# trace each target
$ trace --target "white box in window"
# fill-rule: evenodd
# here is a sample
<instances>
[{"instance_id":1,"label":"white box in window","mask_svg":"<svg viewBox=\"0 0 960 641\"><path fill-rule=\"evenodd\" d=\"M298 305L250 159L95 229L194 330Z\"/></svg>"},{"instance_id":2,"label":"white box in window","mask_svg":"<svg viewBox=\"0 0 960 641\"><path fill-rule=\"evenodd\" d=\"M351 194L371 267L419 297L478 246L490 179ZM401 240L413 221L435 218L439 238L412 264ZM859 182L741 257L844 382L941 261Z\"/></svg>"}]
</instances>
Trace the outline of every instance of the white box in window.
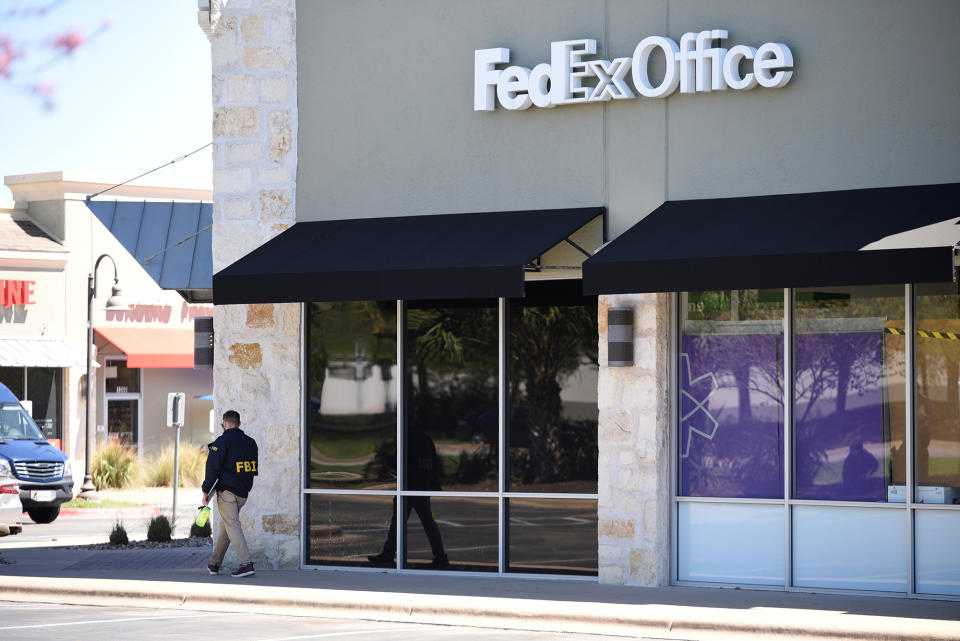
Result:
<instances>
[{"instance_id":1,"label":"white box in window","mask_svg":"<svg viewBox=\"0 0 960 641\"><path fill-rule=\"evenodd\" d=\"M887 502L892 503L906 503L906 486L902 485L889 485L887 488Z\"/></svg>"},{"instance_id":2,"label":"white box in window","mask_svg":"<svg viewBox=\"0 0 960 641\"><path fill-rule=\"evenodd\" d=\"M917 502L929 504L954 504L957 500L957 495L952 487L940 486L918 486L917 491Z\"/></svg>"}]
</instances>

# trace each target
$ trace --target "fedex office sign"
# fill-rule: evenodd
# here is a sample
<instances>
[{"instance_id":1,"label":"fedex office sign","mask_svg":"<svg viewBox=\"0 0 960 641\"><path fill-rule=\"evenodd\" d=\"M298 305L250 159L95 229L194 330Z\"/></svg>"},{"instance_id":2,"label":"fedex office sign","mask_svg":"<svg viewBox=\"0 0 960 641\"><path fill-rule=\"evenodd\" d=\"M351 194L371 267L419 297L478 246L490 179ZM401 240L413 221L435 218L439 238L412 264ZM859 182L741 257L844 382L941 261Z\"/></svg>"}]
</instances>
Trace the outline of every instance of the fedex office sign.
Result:
<instances>
[{"instance_id":1,"label":"fedex office sign","mask_svg":"<svg viewBox=\"0 0 960 641\"><path fill-rule=\"evenodd\" d=\"M637 98L637 94L649 98L666 98L679 89L680 93L696 93L727 90L749 90L756 87L781 88L788 84L793 74L793 55L787 45L770 41L758 47L737 45L728 49L719 45L728 37L728 30L715 29L682 34L679 43L665 36L650 36L640 41L631 57L616 58L610 61L586 58L596 54L596 40L586 39L552 42L550 61L531 68L513 65L499 70L496 65L510 63L510 49L504 48L475 50L474 111L493 111L497 101L507 110L523 110L533 106L550 108L561 105ZM664 77L656 85L649 77L650 58L658 50L665 56L667 62Z\"/></svg>"}]
</instances>

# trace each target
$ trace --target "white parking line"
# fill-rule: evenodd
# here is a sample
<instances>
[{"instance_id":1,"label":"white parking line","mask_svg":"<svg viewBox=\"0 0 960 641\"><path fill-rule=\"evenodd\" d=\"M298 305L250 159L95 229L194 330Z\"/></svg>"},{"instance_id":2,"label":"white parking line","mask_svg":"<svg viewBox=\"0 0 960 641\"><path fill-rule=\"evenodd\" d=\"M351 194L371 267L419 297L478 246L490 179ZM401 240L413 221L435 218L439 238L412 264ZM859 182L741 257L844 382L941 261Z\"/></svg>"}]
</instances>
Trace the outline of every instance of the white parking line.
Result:
<instances>
[{"instance_id":1,"label":"white parking line","mask_svg":"<svg viewBox=\"0 0 960 641\"><path fill-rule=\"evenodd\" d=\"M297 636L268 639L260 640L263 641L292 641L312 639L329 638L344 636L369 635L396 632L400 632L409 631L409 628L398 628L396 629L374 630L357 631L343 632L327 633L315 635Z\"/></svg>"},{"instance_id":2,"label":"white parking line","mask_svg":"<svg viewBox=\"0 0 960 641\"><path fill-rule=\"evenodd\" d=\"M122 618L60 623L39 624L19 626L10 626L0 627L0 631L13 630L17 630L84 625L112 623L119 623L133 621L160 620L169 619L183 619L200 618L214 616L218 616L215 612L193 615L176 615L145 617L126 617ZM230 616L237 616L235 613Z\"/></svg>"},{"instance_id":3,"label":"white parking line","mask_svg":"<svg viewBox=\"0 0 960 641\"><path fill-rule=\"evenodd\" d=\"M592 525L597 522L594 520L590 520L578 517L570 516L562 517L566 520L571 521L575 523Z\"/></svg>"},{"instance_id":4,"label":"white parking line","mask_svg":"<svg viewBox=\"0 0 960 641\"><path fill-rule=\"evenodd\" d=\"M465 527L464 525L453 521L446 520L436 519L436 523L446 525L451 527L460 528Z\"/></svg>"}]
</instances>

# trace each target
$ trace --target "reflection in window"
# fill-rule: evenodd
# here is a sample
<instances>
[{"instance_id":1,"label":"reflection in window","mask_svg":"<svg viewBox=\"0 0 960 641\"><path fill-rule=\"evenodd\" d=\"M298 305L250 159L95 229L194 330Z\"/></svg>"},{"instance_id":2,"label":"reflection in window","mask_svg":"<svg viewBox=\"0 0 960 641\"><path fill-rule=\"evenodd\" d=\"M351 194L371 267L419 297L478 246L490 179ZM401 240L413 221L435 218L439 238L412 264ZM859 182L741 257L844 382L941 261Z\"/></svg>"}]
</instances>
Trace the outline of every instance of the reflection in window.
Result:
<instances>
[{"instance_id":1,"label":"reflection in window","mask_svg":"<svg viewBox=\"0 0 960 641\"><path fill-rule=\"evenodd\" d=\"M960 299L955 283L917 285L916 390L917 405L916 466L917 501L927 503L945 503L960 502L960 339Z\"/></svg>"},{"instance_id":2,"label":"reflection in window","mask_svg":"<svg viewBox=\"0 0 960 641\"><path fill-rule=\"evenodd\" d=\"M135 399L123 400L107 399L107 438L109 444L118 444L135 450L139 439L139 401Z\"/></svg>"},{"instance_id":3,"label":"reflection in window","mask_svg":"<svg viewBox=\"0 0 960 641\"><path fill-rule=\"evenodd\" d=\"M498 322L496 306L486 303L456 305L448 303L443 307L410 303L407 315L408 370L411 384L407 418L408 444L415 450L408 451L407 488L435 490L496 491L498 434L498 399L497 386L498 364Z\"/></svg>"},{"instance_id":4,"label":"reflection in window","mask_svg":"<svg viewBox=\"0 0 960 641\"><path fill-rule=\"evenodd\" d=\"M106 393L136 393L140 392L140 372L139 368L128 368L126 359L106 359L105 388Z\"/></svg>"},{"instance_id":5,"label":"reflection in window","mask_svg":"<svg viewBox=\"0 0 960 641\"><path fill-rule=\"evenodd\" d=\"M406 497L407 510L410 515L406 521L406 558L404 567L414 569L450 570L481 572L497 572L499 559L498 545L499 527L497 498L458 498L435 496L431 497Z\"/></svg>"},{"instance_id":6,"label":"reflection in window","mask_svg":"<svg viewBox=\"0 0 960 641\"><path fill-rule=\"evenodd\" d=\"M510 324L510 398L509 445L510 487L512 491L583 493L597 493L598 423L597 305L595 298L587 304L563 306L524 306L522 300L511 301Z\"/></svg>"},{"instance_id":7,"label":"reflection in window","mask_svg":"<svg viewBox=\"0 0 960 641\"><path fill-rule=\"evenodd\" d=\"M48 439L62 438L60 406L61 370L57 368L27 368L27 397L32 403L32 417Z\"/></svg>"},{"instance_id":8,"label":"reflection in window","mask_svg":"<svg viewBox=\"0 0 960 641\"><path fill-rule=\"evenodd\" d=\"M389 539L393 498L389 496L371 495L333 495L311 494L307 496L307 563L314 564L345 566L376 566L369 558L381 552L385 540ZM391 549L390 558L395 557Z\"/></svg>"},{"instance_id":9,"label":"reflection in window","mask_svg":"<svg viewBox=\"0 0 960 641\"><path fill-rule=\"evenodd\" d=\"M598 570L597 500L510 498L508 505L509 572L516 573L586 575L596 575Z\"/></svg>"},{"instance_id":10,"label":"reflection in window","mask_svg":"<svg viewBox=\"0 0 960 641\"><path fill-rule=\"evenodd\" d=\"M395 302L357 301L352 302L312 303L310 307L309 354L310 488L344 488L393 489L396 485L396 306Z\"/></svg>"},{"instance_id":11,"label":"reflection in window","mask_svg":"<svg viewBox=\"0 0 960 641\"><path fill-rule=\"evenodd\" d=\"M681 389L679 450L680 468L680 494L686 496L777 498L783 497L783 403L781 382L783 343L783 289L690 292L683 295L679 372Z\"/></svg>"},{"instance_id":12,"label":"reflection in window","mask_svg":"<svg viewBox=\"0 0 960 641\"><path fill-rule=\"evenodd\" d=\"M868 501L887 501L888 486L904 483L905 356L904 321L904 289L902 285L800 289L796 293L795 384L795 497L801 499Z\"/></svg>"}]
</instances>

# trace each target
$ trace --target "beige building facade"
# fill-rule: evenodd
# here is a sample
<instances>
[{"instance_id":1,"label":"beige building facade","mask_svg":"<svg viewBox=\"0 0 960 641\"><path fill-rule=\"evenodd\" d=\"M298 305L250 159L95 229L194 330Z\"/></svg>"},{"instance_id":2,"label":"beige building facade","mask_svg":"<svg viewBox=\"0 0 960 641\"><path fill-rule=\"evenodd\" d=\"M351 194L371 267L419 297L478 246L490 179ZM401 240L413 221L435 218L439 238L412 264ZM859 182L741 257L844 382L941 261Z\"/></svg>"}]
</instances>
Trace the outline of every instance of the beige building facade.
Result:
<instances>
[{"instance_id":1,"label":"beige building facade","mask_svg":"<svg viewBox=\"0 0 960 641\"><path fill-rule=\"evenodd\" d=\"M4 345L2 363L3 382L19 397L31 402L34 417L44 431L73 460L77 489L83 476L85 451L87 303L86 280L99 256L106 254L112 259L130 311L108 313L104 309L113 284L114 270L109 258L102 261L97 272L97 295L93 303L95 389L93 426L98 447L111 442L125 442L142 456L154 456L173 444L174 431L166 426L166 399L168 391L187 393L187 422L182 433L186 442L201 445L211 440L212 399L196 398L212 394L212 372L193 369L193 317L213 314L212 306L188 303L177 291L164 290L88 207L86 197L116 184L107 177L65 172L5 176L5 182L15 198L0 211L0 220L5 228L0 266L0 279L30 284L31 300L3 306L0 316L0 341ZM185 200L210 201L210 190L135 183L110 191L111 201L133 202ZM180 367L157 367L156 359L144 366L126 368L131 337L148 335L182 354ZM126 339L119 346L106 338L118 336Z\"/></svg>"}]
</instances>

